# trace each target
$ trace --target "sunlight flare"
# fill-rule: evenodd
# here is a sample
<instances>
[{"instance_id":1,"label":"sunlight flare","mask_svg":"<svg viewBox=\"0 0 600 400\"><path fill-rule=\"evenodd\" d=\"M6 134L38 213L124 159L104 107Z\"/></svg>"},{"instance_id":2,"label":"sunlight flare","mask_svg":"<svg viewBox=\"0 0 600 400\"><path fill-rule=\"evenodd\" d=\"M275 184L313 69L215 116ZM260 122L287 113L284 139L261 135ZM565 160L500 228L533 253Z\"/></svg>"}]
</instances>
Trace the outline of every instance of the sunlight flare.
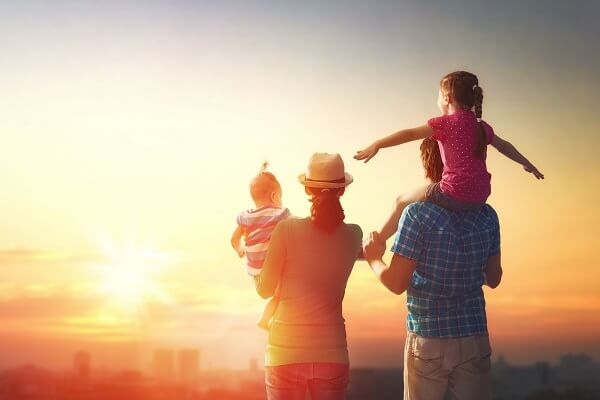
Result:
<instances>
[{"instance_id":1,"label":"sunlight flare","mask_svg":"<svg viewBox=\"0 0 600 400\"><path fill-rule=\"evenodd\" d=\"M104 261L95 265L99 280L97 288L100 293L107 298L107 307L113 309L124 312L133 312L138 313L142 311L146 302L151 301L157 301L169 304L172 300L168 294L158 282L158 275L171 264L171 256L167 253L158 251L150 247L130 243L124 246L118 246L113 239L106 239L101 245Z\"/></svg>"}]
</instances>

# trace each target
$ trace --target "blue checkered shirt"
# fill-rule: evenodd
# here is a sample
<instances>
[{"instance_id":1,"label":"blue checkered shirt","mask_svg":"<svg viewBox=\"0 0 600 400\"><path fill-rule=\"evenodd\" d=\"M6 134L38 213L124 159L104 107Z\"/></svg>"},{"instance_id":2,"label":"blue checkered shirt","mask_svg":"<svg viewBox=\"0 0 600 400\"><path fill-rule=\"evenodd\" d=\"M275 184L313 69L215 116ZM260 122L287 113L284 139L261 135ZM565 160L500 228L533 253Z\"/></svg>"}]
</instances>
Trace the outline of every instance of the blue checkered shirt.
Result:
<instances>
[{"instance_id":1,"label":"blue checkered shirt","mask_svg":"<svg viewBox=\"0 0 600 400\"><path fill-rule=\"evenodd\" d=\"M487 333L487 324L483 291L484 271L488 257L499 253L500 242L499 225L497 214L491 206L485 205L481 210L452 212L431 203L412 203L406 207L401 217L395 241L391 249L395 253L418 262L407 290L407 330L421 336L432 337L461 337Z\"/></svg>"}]
</instances>

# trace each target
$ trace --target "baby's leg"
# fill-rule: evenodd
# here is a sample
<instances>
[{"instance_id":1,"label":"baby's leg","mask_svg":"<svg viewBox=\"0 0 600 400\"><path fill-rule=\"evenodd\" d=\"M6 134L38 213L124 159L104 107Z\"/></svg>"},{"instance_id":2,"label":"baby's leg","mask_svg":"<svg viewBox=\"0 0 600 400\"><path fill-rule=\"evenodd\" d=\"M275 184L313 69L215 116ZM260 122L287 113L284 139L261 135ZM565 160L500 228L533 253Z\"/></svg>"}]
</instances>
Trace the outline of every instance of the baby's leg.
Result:
<instances>
[{"instance_id":1,"label":"baby's leg","mask_svg":"<svg viewBox=\"0 0 600 400\"><path fill-rule=\"evenodd\" d=\"M423 186L411 192L398 196L394 203L392 211L385 223L378 233L383 240L386 240L396 233L400 217L405 207L414 202L425 201L426 197L426 193L428 186Z\"/></svg>"},{"instance_id":2,"label":"baby's leg","mask_svg":"<svg viewBox=\"0 0 600 400\"><path fill-rule=\"evenodd\" d=\"M267 303L264 309L262 316L257 325L262 328L268 331L270 327L270 322L274 315L276 310L279 302L280 289L278 285L273 296Z\"/></svg>"}]
</instances>

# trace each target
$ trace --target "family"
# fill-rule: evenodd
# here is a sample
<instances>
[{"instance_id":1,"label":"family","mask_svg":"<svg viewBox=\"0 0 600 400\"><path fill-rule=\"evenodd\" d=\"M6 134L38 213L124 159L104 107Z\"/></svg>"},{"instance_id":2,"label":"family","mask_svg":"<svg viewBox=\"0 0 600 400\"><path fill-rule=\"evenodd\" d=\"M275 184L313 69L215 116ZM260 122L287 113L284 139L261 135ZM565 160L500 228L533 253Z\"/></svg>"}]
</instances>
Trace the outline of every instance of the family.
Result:
<instances>
[{"instance_id":1,"label":"family","mask_svg":"<svg viewBox=\"0 0 600 400\"><path fill-rule=\"evenodd\" d=\"M394 294L407 293L407 331L404 352L404 400L442 400L448 390L454 399L491 399L491 349L488 335L483 285L496 288L502 278L499 223L496 211L486 203L491 191L491 177L486 168L487 144L492 146L539 179L545 178L515 147L495 134L491 126L481 120L483 93L475 74L457 70L442 78L437 102L442 115L417 128L405 129L379 140L354 155L355 159L367 162L381 149L421 139L421 157L429 185L399 196L394 203L390 215L379 230L371 233L365 239L359 225L346 223L340 199L353 180L339 154L316 153L310 158L306 172L298 177L311 203L310 216L306 218L291 217L289 210L282 206L282 189L275 176L263 167L250 184L250 193L256 206L239 214L231 242L238 255L246 258L246 270L253 278L258 294L269 301L258 324L269 332L265 358L265 380L268 400L304 400L308 392L313 400L344 400L349 380L349 360L342 304L348 279L356 261L365 260L381 283ZM387 239L395 234L389 266L383 260Z\"/></svg>"}]
</instances>

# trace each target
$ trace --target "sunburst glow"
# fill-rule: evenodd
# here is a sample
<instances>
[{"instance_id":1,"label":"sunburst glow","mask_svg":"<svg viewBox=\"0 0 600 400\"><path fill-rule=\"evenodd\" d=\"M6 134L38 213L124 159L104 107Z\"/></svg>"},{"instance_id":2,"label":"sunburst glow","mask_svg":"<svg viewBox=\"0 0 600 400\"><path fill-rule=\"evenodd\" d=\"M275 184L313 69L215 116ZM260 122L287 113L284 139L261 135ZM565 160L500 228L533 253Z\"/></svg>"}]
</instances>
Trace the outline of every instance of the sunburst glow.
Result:
<instances>
[{"instance_id":1,"label":"sunburst glow","mask_svg":"<svg viewBox=\"0 0 600 400\"><path fill-rule=\"evenodd\" d=\"M133 244L118 247L113 240L106 240L102 245L103 255L106 261L98 264L95 267L99 274L98 290L107 298L109 307L122 311L132 312L141 311L146 301L153 301L170 302L170 298L166 292L160 285L158 281L158 274L170 265L170 258L169 254L157 251L147 246L137 246Z\"/></svg>"}]
</instances>

